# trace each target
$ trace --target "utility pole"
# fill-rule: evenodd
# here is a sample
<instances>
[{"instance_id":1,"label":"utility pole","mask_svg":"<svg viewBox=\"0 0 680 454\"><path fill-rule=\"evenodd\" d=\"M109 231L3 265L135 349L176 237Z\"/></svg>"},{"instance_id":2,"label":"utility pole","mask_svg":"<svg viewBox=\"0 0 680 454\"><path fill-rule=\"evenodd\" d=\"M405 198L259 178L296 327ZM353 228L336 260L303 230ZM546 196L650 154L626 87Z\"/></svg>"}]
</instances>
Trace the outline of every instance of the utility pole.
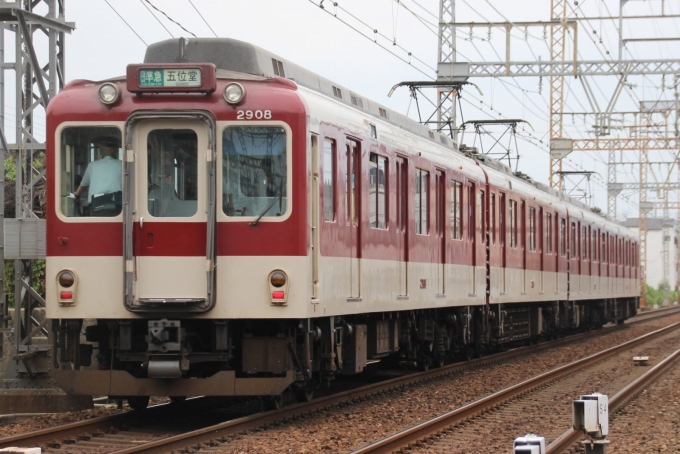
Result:
<instances>
[{"instance_id":1,"label":"utility pole","mask_svg":"<svg viewBox=\"0 0 680 454\"><path fill-rule=\"evenodd\" d=\"M10 356L5 360L0 397L0 413L69 411L91 406L91 400L68 396L59 390L49 375L52 364L47 320L44 314L45 300L32 286L34 260L45 260L45 222L35 204L35 189L45 184L45 168L35 163L44 162L46 147L37 137L35 112L45 112L50 101L64 87L65 57L65 34L74 30L74 24L65 21L65 0L22 0L14 2L0 1L0 87L0 138L2 159L13 157L16 170L15 193L15 219L2 219L4 247L0 248L0 256L3 261L14 260L14 309L12 329L8 327L7 306L3 307L2 332L12 332ZM14 126L14 143L8 143L5 133L7 126L4 115L6 71L14 71L16 118ZM14 33L14 62L6 62L5 33ZM34 43L47 41L47 48L40 53L46 60L39 60ZM0 189L0 200L4 201L4 175Z\"/></svg>"},{"instance_id":2,"label":"utility pole","mask_svg":"<svg viewBox=\"0 0 680 454\"><path fill-rule=\"evenodd\" d=\"M623 152L634 151L637 156L632 164L638 168L638 176L640 221L641 307L646 304L645 296L646 282L647 216L656 202L649 198L648 190L667 187L669 182L648 182L651 152L680 150L679 134L668 134L668 117L661 113L658 121L655 112L645 112L643 108L635 112L617 112L616 107L622 92L626 91L628 77L640 75L670 77L680 74L680 59L673 56L661 59L625 59L623 53L627 42L662 41L666 38L628 38L623 35L624 25L629 21L644 19L666 19L665 15L624 15L624 7L629 0L619 0L619 52L617 57L600 60L581 60L578 51L578 33L581 22L611 21L617 19L610 17L568 17L569 2L565 0L551 0L550 21L516 22L462 22L440 23L440 29L501 29L507 34L505 56L499 55L497 61L469 61L451 60L449 74L461 78L493 78L550 77L549 119L550 123L550 185L564 191L564 180L563 159L574 151L608 151L607 188L607 210L614 220L617 214L616 198L629 184L617 181L616 166L623 162ZM593 116L594 137L564 137L563 119L565 112L564 77L574 77L582 86L592 110L581 114ZM513 61L511 31L519 29L526 33L531 27L544 29L550 27L550 61ZM595 92L591 89L589 79L604 76L617 77L607 107L600 108ZM633 126L628 137L610 137L611 131L617 128L615 120L633 118ZM451 0L441 0L441 6L453 4ZM573 52L566 53L570 45Z\"/></svg>"}]
</instances>

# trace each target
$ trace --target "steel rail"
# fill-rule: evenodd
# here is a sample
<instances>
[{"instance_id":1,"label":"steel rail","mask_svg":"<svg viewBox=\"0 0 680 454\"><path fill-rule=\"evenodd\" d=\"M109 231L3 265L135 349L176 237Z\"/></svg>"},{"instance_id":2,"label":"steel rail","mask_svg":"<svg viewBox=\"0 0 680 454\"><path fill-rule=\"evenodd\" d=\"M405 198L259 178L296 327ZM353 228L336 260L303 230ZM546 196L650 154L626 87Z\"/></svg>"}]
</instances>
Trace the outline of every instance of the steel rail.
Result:
<instances>
[{"instance_id":1,"label":"steel rail","mask_svg":"<svg viewBox=\"0 0 680 454\"><path fill-rule=\"evenodd\" d=\"M512 350L461 363L457 363L440 368L396 378L315 400L309 403L287 407L282 410L255 415L223 423L225 425L241 421L234 428L224 427L225 433L229 434L258 427L329 407L355 399L359 399L414 384L508 360L593 336L600 336L635 324L639 324L680 312L680 306L661 309L638 314L639 319L630 319L626 325L616 325L599 330L570 336L558 340ZM133 410L111 415L94 418L16 435L0 438L0 448L15 446L33 446L75 437L88 433L108 430L112 427L120 426L141 415ZM150 408L140 414L147 418L158 413L166 417L166 410L173 410L171 404L162 404ZM161 451L144 451L127 450L119 452L163 452ZM191 411L186 405L182 406L182 411ZM258 420L258 416L266 416L266 419ZM147 444L140 446L152 447Z\"/></svg>"},{"instance_id":2,"label":"steel rail","mask_svg":"<svg viewBox=\"0 0 680 454\"><path fill-rule=\"evenodd\" d=\"M609 400L609 415L613 414L625 405L629 400L633 398L647 387L652 384L672 368L680 358L680 349L676 351L636 380L630 383ZM551 443L546 449L546 454L561 454L578 442L584 437L583 433L570 428Z\"/></svg>"},{"instance_id":3,"label":"steel rail","mask_svg":"<svg viewBox=\"0 0 680 454\"><path fill-rule=\"evenodd\" d=\"M374 454L391 453L419 441L427 438L451 426L478 415L515 397L597 363L609 357L635 346L670 332L680 327L680 322L673 324L579 360L544 373L464 406L421 423L365 446L352 452L352 454Z\"/></svg>"},{"instance_id":4,"label":"steel rail","mask_svg":"<svg viewBox=\"0 0 680 454\"><path fill-rule=\"evenodd\" d=\"M0 448L16 446L35 445L77 437L82 434L108 430L115 426L120 426L136 418L150 418L160 416L166 416L173 413L190 411L194 407L199 408L209 404L202 398L193 398L184 403L181 408L170 403L162 403L148 408L142 413L131 410L123 412L74 422L30 432L0 438Z\"/></svg>"},{"instance_id":5,"label":"steel rail","mask_svg":"<svg viewBox=\"0 0 680 454\"><path fill-rule=\"evenodd\" d=\"M71 423L30 432L4 437L0 439L0 448L10 447L20 445L35 444L35 445L78 436L84 433L102 431L110 429L112 425L124 421L131 416L132 411L125 412L92 418ZM157 407L164 407L170 404L162 404L147 409L155 413Z\"/></svg>"}]
</instances>

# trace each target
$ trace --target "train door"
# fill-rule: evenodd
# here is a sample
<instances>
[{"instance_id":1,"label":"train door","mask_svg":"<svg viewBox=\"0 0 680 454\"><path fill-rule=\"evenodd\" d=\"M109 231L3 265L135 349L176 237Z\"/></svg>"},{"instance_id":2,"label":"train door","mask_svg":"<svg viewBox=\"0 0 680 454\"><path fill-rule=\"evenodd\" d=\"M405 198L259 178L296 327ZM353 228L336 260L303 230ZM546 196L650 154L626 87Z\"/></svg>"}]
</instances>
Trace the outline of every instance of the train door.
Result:
<instances>
[{"instance_id":1,"label":"train door","mask_svg":"<svg viewBox=\"0 0 680 454\"><path fill-rule=\"evenodd\" d=\"M477 253L476 244L476 198L475 183L470 182L468 190L468 235L470 243L470 250L471 252L469 272L469 282L470 284L469 295L476 295L476 265L477 261L476 257Z\"/></svg>"},{"instance_id":2,"label":"train door","mask_svg":"<svg viewBox=\"0 0 680 454\"><path fill-rule=\"evenodd\" d=\"M408 223L407 209L408 191L408 167L407 160L402 157L396 157L396 186L397 220L396 227L399 274L399 290L398 295L403 296L408 295L407 279L408 255L407 229Z\"/></svg>"},{"instance_id":3,"label":"train door","mask_svg":"<svg viewBox=\"0 0 680 454\"><path fill-rule=\"evenodd\" d=\"M438 287L437 293L440 295L445 295L445 268L446 246L445 223L445 185L446 177L444 171L436 170L436 224L437 250L437 257L438 269L437 273Z\"/></svg>"},{"instance_id":4,"label":"train door","mask_svg":"<svg viewBox=\"0 0 680 454\"><path fill-rule=\"evenodd\" d=\"M361 205L360 190L360 156L361 158L359 143L349 139L346 144L346 162L347 166L346 181L347 186L346 191L346 205L347 209L346 218L346 222L349 232L349 255L350 279L349 298L360 298L360 209Z\"/></svg>"},{"instance_id":5,"label":"train door","mask_svg":"<svg viewBox=\"0 0 680 454\"><path fill-rule=\"evenodd\" d=\"M319 270L320 248L320 223L321 213L320 186L322 182L320 165L319 136L313 133L310 138L311 139L312 159L312 180L310 186L312 190L311 199L311 224L312 246L312 299L313 303L318 303L319 297Z\"/></svg>"},{"instance_id":6,"label":"train door","mask_svg":"<svg viewBox=\"0 0 680 454\"><path fill-rule=\"evenodd\" d=\"M126 305L131 309L200 311L208 309L213 299L215 178L214 169L214 130L211 121L185 118L180 119L167 119L141 120L133 125L127 146L126 168L124 180L126 283Z\"/></svg>"},{"instance_id":7,"label":"train door","mask_svg":"<svg viewBox=\"0 0 680 454\"><path fill-rule=\"evenodd\" d=\"M507 233L506 220L506 197L505 193L501 193L500 196L499 225L499 235L501 251L501 293L506 294L507 253L506 246L507 241L506 237Z\"/></svg>"}]
</instances>

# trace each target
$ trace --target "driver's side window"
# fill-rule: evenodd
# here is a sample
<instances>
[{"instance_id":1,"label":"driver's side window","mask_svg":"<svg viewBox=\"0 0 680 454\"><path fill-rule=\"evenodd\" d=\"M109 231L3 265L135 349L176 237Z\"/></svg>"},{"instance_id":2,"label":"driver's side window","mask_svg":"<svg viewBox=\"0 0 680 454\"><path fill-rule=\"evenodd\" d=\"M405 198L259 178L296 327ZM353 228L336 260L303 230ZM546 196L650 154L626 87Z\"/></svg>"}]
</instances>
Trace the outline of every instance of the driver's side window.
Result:
<instances>
[{"instance_id":1,"label":"driver's side window","mask_svg":"<svg viewBox=\"0 0 680 454\"><path fill-rule=\"evenodd\" d=\"M115 217L121 213L122 199L122 174L121 131L116 127L67 127L61 132L60 151L60 186L59 190L61 211L64 216L71 217Z\"/></svg>"}]
</instances>

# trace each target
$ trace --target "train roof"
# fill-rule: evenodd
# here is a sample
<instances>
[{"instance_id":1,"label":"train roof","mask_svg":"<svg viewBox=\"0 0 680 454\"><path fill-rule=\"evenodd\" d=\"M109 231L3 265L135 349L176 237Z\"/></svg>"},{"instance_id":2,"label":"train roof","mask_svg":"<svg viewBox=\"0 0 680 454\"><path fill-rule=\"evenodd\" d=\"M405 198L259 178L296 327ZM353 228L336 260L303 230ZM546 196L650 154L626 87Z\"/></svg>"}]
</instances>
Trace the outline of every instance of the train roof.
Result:
<instances>
[{"instance_id":1,"label":"train roof","mask_svg":"<svg viewBox=\"0 0 680 454\"><path fill-rule=\"evenodd\" d=\"M463 154L508 177L508 181L512 189L519 188L527 184L557 199L612 222L612 220L598 209L594 209L573 198L542 183L535 181L526 175L519 172L513 172L508 166L488 156L476 153L474 149L458 148L450 137L436 132L404 115L356 93L348 88L323 77L271 52L249 43L229 38L202 38L190 39L180 38L161 41L148 46L144 59L144 63L176 63L181 62L214 63L218 70L218 77L238 79L262 79L278 77L287 78L302 86L325 95L332 99L384 121L393 124L422 138Z\"/></svg>"}]
</instances>

